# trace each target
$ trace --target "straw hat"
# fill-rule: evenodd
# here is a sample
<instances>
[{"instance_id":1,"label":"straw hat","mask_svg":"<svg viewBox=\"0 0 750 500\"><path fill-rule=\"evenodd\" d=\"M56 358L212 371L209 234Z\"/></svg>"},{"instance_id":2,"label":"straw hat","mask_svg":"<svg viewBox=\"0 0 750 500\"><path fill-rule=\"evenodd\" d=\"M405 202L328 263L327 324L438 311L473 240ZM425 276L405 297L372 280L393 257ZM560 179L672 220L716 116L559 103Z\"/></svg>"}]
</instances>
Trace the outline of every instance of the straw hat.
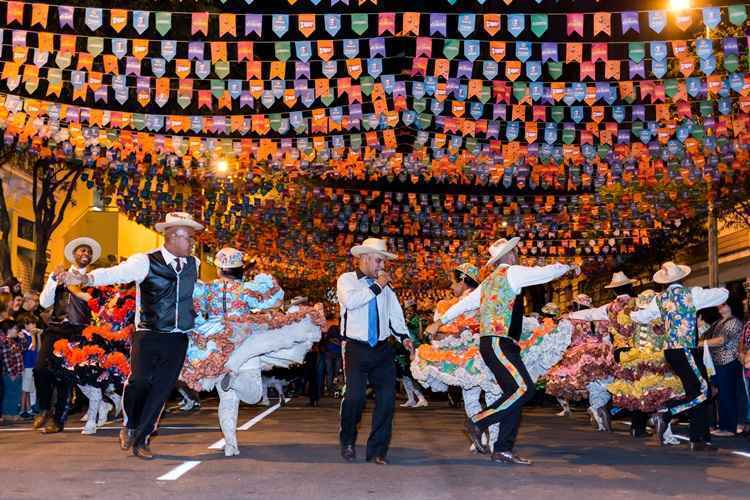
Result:
<instances>
[{"instance_id":1,"label":"straw hat","mask_svg":"<svg viewBox=\"0 0 750 500\"><path fill-rule=\"evenodd\" d=\"M238 268L243 267L243 259L244 255L241 251L231 247L224 247L215 256L214 261L217 267L224 269Z\"/></svg>"},{"instance_id":2,"label":"straw hat","mask_svg":"<svg viewBox=\"0 0 750 500\"><path fill-rule=\"evenodd\" d=\"M617 272L613 274L613 275L610 283L606 286L604 288L608 289L617 288L625 285L634 283L636 280L628 278L623 272Z\"/></svg>"},{"instance_id":3,"label":"straw hat","mask_svg":"<svg viewBox=\"0 0 750 500\"><path fill-rule=\"evenodd\" d=\"M644 309L649 306L649 305L657 295L655 291L650 289L646 289L637 296L636 301L636 307L639 309Z\"/></svg>"},{"instance_id":4,"label":"straw hat","mask_svg":"<svg viewBox=\"0 0 750 500\"><path fill-rule=\"evenodd\" d=\"M682 280L691 273L691 268L686 265L678 265L671 261L663 263L660 270L655 273L653 277L653 281L659 284L667 284Z\"/></svg>"},{"instance_id":5,"label":"straw hat","mask_svg":"<svg viewBox=\"0 0 750 500\"><path fill-rule=\"evenodd\" d=\"M508 240L503 238L496 241L490 246L489 250L490 256L491 256L486 265L491 265L515 248L520 241L520 237L515 237Z\"/></svg>"},{"instance_id":6,"label":"straw hat","mask_svg":"<svg viewBox=\"0 0 750 500\"><path fill-rule=\"evenodd\" d=\"M559 306L556 304L551 302L544 305L541 310L542 313L549 316L555 317L559 316L560 312Z\"/></svg>"},{"instance_id":7,"label":"straw hat","mask_svg":"<svg viewBox=\"0 0 750 500\"><path fill-rule=\"evenodd\" d=\"M573 300L574 303L580 305L584 307L591 308L593 304L591 297L586 294L581 293L576 295Z\"/></svg>"},{"instance_id":8,"label":"straw hat","mask_svg":"<svg viewBox=\"0 0 750 500\"><path fill-rule=\"evenodd\" d=\"M350 251L352 255L357 257L368 254L377 254L387 259L395 259L397 255L387 252L386 240L378 238L369 238L364 240L362 244L352 247Z\"/></svg>"},{"instance_id":9,"label":"straw hat","mask_svg":"<svg viewBox=\"0 0 750 500\"><path fill-rule=\"evenodd\" d=\"M296 296L290 300L290 306L293 306L303 304L307 302L308 298L304 296Z\"/></svg>"},{"instance_id":10,"label":"straw hat","mask_svg":"<svg viewBox=\"0 0 750 500\"><path fill-rule=\"evenodd\" d=\"M454 268L454 270L467 276L476 282L478 282L479 274L479 269L472 264L468 263L462 263L462 264Z\"/></svg>"},{"instance_id":11,"label":"straw hat","mask_svg":"<svg viewBox=\"0 0 750 500\"><path fill-rule=\"evenodd\" d=\"M87 246L91 249L92 253L90 265L97 261L100 257L102 252L100 244L94 239L87 237L79 237L69 242L64 249L64 255L67 260L72 263L75 263L74 251L81 246Z\"/></svg>"},{"instance_id":12,"label":"straw hat","mask_svg":"<svg viewBox=\"0 0 750 500\"><path fill-rule=\"evenodd\" d=\"M166 215L165 221L155 224L155 230L158 232L164 232L168 229L174 227L187 227L199 231L204 229L203 225L195 221L191 215L185 212L171 212Z\"/></svg>"}]
</instances>

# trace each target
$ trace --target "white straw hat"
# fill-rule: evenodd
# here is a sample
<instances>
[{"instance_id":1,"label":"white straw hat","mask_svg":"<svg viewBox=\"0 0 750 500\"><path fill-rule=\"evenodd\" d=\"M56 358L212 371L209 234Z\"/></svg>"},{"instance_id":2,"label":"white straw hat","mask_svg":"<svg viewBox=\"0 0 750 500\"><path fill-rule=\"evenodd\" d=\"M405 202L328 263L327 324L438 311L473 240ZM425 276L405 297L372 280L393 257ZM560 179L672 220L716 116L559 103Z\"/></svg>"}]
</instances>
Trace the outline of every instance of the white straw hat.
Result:
<instances>
[{"instance_id":1,"label":"white straw hat","mask_svg":"<svg viewBox=\"0 0 750 500\"><path fill-rule=\"evenodd\" d=\"M691 268L686 265L678 265L671 261L663 263L660 270L655 273L653 277L654 282L661 284L669 284L683 279L691 273Z\"/></svg>"},{"instance_id":2,"label":"white straw hat","mask_svg":"<svg viewBox=\"0 0 750 500\"><path fill-rule=\"evenodd\" d=\"M626 285L634 283L636 280L627 277L624 272L615 272L612 277L610 283L603 288L607 289L616 288Z\"/></svg>"},{"instance_id":3,"label":"white straw hat","mask_svg":"<svg viewBox=\"0 0 750 500\"><path fill-rule=\"evenodd\" d=\"M362 244L352 247L350 251L353 256L360 256L368 254L378 254L388 259L395 259L397 255L387 252L386 240L378 238L369 238L364 240Z\"/></svg>"},{"instance_id":4,"label":"white straw hat","mask_svg":"<svg viewBox=\"0 0 750 500\"><path fill-rule=\"evenodd\" d=\"M197 222L196 222L190 214L185 212L171 212L166 215L164 222L157 223L154 227L157 232L163 232L172 227L188 227L198 231L203 230L204 226Z\"/></svg>"},{"instance_id":5,"label":"white straw hat","mask_svg":"<svg viewBox=\"0 0 750 500\"><path fill-rule=\"evenodd\" d=\"M505 255L516 247L520 241L520 237L515 237L508 240L503 238L496 241L490 246L489 250L490 256L491 256L486 265L490 265L494 263L499 259Z\"/></svg>"},{"instance_id":6,"label":"white straw hat","mask_svg":"<svg viewBox=\"0 0 750 500\"><path fill-rule=\"evenodd\" d=\"M81 246L87 246L92 250L91 262L88 264L92 264L100 258L102 252L100 244L94 239L87 237L79 237L69 242L64 249L64 255L67 260L72 263L75 263L75 259L74 254L75 250Z\"/></svg>"}]
</instances>

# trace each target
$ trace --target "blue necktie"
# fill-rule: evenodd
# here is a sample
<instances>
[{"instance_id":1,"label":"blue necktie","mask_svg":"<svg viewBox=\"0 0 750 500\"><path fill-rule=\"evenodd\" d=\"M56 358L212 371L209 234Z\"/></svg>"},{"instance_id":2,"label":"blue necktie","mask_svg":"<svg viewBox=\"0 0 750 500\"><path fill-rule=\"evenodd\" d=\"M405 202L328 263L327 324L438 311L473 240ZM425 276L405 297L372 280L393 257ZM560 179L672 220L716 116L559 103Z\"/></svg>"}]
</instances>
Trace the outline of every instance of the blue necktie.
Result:
<instances>
[{"instance_id":1,"label":"blue necktie","mask_svg":"<svg viewBox=\"0 0 750 500\"><path fill-rule=\"evenodd\" d=\"M375 347L378 341L379 337L378 312L377 305L377 296L368 303L368 342L371 347ZM372 285L375 280L369 277L365 279L369 285Z\"/></svg>"}]
</instances>

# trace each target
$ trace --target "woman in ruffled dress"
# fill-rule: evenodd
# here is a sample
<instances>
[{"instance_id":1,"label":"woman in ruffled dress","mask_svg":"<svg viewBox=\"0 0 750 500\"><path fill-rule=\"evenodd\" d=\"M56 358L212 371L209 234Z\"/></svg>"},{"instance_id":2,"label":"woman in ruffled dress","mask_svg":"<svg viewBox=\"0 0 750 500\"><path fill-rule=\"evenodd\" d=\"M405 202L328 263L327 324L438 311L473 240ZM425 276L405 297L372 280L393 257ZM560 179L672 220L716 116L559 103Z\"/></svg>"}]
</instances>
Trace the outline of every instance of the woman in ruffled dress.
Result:
<instances>
[{"instance_id":1,"label":"woman in ruffled dress","mask_svg":"<svg viewBox=\"0 0 750 500\"><path fill-rule=\"evenodd\" d=\"M424 344L417 349L412 366L412 374L423 385L435 391L446 391L449 386L462 387L465 412L470 417L483 410L480 398L483 392L486 405L490 405L502 396L502 391L482 359L479 349L478 334L479 330L478 309L463 314L440 328L429 344ZM572 329L567 322L557 326L550 320L542 324L531 318L523 318L523 332L518 342L521 348L521 355L532 379L536 380L559 361L569 342ZM465 262L453 270L451 290L456 298L442 300L436 305L435 318L441 317L456 301L470 293L479 286L479 269ZM489 427L488 446L492 448L500 428L496 424Z\"/></svg>"},{"instance_id":2,"label":"woman in ruffled dress","mask_svg":"<svg viewBox=\"0 0 750 500\"><path fill-rule=\"evenodd\" d=\"M261 400L263 393L261 372L276 366L284 367L302 362L307 352L320 337L321 329L325 324L322 306L298 306L294 312L285 313L279 309L283 303L284 292L272 276L262 273L244 282L244 254L238 250L227 247L216 253L215 262L219 272L219 278L209 283L197 282L193 297L198 316L195 330L191 334L185 364L180 378L193 389L209 391L216 388L220 398L219 417L225 442L224 451L226 456L239 455L236 433L236 427L240 400L252 405Z\"/></svg>"},{"instance_id":3,"label":"woman in ruffled dress","mask_svg":"<svg viewBox=\"0 0 750 500\"><path fill-rule=\"evenodd\" d=\"M122 396L123 385L130 373L129 357L131 336L134 329L135 303L135 289L131 287L110 286L97 288L88 288L84 291L75 286L69 286L70 291L77 296L86 300L92 314L92 323L83 330L80 338L74 340L60 339L53 345L53 352L58 357L57 376L72 378L89 401L88 409L81 419L85 424L81 434L87 435L96 434L97 428L106 424L110 411L114 410L116 415L122 411Z\"/></svg>"},{"instance_id":4,"label":"woman in ruffled dress","mask_svg":"<svg viewBox=\"0 0 750 500\"><path fill-rule=\"evenodd\" d=\"M637 324L632 340L631 347L620 351L614 381L607 387L613 398L613 405L632 412L636 415L654 414L668 401L682 396L684 392L680 379L676 377L664 359L663 350L665 339L663 325L659 319L649 324ZM657 294L652 290L645 290L636 297L636 309L645 309ZM646 419L634 419L632 433L634 437L642 437L646 435ZM679 443L668 428L664 436L664 443L675 445ZM636 421L644 420L636 429Z\"/></svg>"}]
</instances>

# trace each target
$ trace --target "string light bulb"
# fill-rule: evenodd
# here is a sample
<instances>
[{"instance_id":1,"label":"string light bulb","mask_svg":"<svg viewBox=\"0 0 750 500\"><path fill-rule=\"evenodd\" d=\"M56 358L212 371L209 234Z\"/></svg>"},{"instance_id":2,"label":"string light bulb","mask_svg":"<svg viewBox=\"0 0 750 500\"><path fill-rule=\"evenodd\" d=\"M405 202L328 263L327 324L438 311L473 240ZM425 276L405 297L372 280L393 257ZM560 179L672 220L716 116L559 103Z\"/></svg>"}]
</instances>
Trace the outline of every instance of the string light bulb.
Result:
<instances>
[{"instance_id":1,"label":"string light bulb","mask_svg":"<svg viewBox=\"0 0 750 500\"><path fill-rule=\"evenodd\" d=\"M689 9L691 8L691 0L669 0L669 6L670 10L677 11Z\"/></svg>"},{"instance_id":2,"label":"string light bulb","mask_svg":"<svg viewBox=\"0 0 750 500\"><path fill-rule=\"evenodd\" d=\"M225 159L220 159L215 162L215 169L217 173L224 174L228 172L229 168L229 162Z\"/></svg>"}]
</instances>

